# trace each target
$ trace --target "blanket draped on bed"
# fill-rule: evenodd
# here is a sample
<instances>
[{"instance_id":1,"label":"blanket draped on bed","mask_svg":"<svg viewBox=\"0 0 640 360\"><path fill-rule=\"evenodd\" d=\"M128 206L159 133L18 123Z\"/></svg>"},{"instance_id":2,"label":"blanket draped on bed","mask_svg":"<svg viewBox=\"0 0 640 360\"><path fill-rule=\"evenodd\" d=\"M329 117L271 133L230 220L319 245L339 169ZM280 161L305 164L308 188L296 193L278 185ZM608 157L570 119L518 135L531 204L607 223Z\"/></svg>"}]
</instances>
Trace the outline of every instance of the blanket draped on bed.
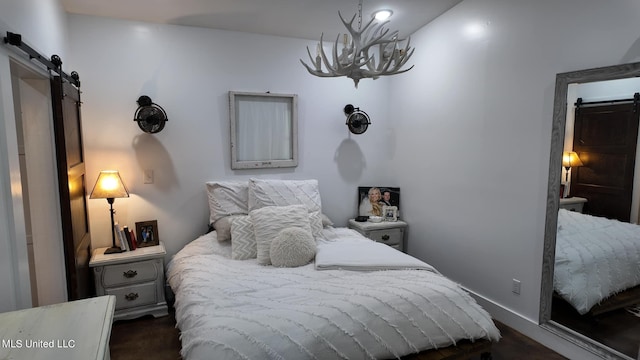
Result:
<instances>
[{"instance_id":1,"label":"blanket draped on bed","mask_svg":"<svg viewBox=\"0 0 640 360\"><path fill-rule=\"evenodd\" d=\"M239 261L228 258L228 245L218 243L213 232L190 243L174 257L169 265L168 280L176 295L176 320L181 333L183 359L367 359L394 358L432 348L447 347L462 339L499 339L500 335L487 312L456 284L436 272L425 270L356 271L334 270L316 271L313 264L295 268L278 268L258 265L255 259ZM327 240L336 240L340 236L354 233L347 229L332 229L324 232Z\"/></svg>"},{"instance_id":2,"label":"blanket draped on bed","mask_svg":"<svg viewBox=\"0 0 640 360\"><path fill-rule=\"evenodd\" d=\"M315 269L320 270L339 269L363 271L421 269L435 272L436 271L432 266L402 252L396 250L384 244L372 241L364 237L359 233L355 231L343 231L346 229L334 229L330 231L324 231L333 234L339 233L341 235L325 240L319 240L317 246L317 252L315 260Z\"/></svg>"},{"instance_id":3,"label":"blanket draped on bed","mask_svg":"<svg viewBox=\"0 0 640 360\"><path fill-rule=\"evenodd\" d=\"M558 228L556 240L554 279L554 290L581 314L587 313L592 307L608 297L628 288L640 284L640 226L632 224L560 209L558 215Z\"/></svg>"}]
</instances>

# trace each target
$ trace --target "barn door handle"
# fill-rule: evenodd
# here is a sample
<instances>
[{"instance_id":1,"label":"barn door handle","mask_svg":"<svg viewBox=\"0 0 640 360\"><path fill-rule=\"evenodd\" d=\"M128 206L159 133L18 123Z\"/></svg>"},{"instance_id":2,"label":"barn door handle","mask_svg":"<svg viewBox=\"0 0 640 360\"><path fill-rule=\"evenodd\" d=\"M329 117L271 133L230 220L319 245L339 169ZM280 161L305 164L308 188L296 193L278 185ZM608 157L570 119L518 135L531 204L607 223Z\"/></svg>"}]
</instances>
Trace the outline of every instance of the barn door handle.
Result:
<instances>
[{"instance_id":1,"label":"barn door handle","mask_svg":"<svg viewBox=\"0 0 640 360\"><path fill-rule=\"evenodd\" d=\"M125 277L128 278L132 278L136 276L137 276L137 271L131 270L129 270L123 273L124 278Z\"/></svg>"},{"instance_id":2,"label":"barn door handle","mask_svg":"<svg viewBox=\"0 0 640 360\"><path fill-rule=\"evenodd\" d=\"M139 297L138 293L130 293L126 295L125 294L125 299L129 301L131 301L135 300Z\"/></svg>"}]
</instances>

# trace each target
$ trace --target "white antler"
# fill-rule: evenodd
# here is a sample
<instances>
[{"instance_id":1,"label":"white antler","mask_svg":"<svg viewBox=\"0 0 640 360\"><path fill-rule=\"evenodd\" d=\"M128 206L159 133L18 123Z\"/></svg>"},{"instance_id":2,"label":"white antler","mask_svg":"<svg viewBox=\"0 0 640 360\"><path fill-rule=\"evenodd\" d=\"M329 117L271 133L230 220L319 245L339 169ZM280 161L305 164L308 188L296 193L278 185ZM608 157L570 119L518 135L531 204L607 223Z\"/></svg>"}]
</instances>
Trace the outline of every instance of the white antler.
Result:
<instances>
[{"instance_id":1,"label":"white antler","mask_svg":"<svg viewBox=\"0 0 640 360\"><path fill-rule=\"evenodd\" d=\"M330 63L324 51L323 40L323 35L321 36L316 57L312 57L311 52L307 46L307 51L313 68L300 59L303 65L311 74L321 77L334 77L345 76L353 79L356 89L361 78L371 78L375 79L381 76L399 74L410 70L413 66L407 69L401 70L412 55L414 50L410 46L410 39L408 37L405 48L398 48L398 31L391 32L383 26L389 22L375 23L373 18L361 29L356 30L353 25L356 15L348 22L339 14L340 18L351 36L350 42L345 39L342 51L338 56L338 45L341 34L338 34L332 50L332 63ZM373 52L376 47L378 51L374 57ZM323 72L323 65L326 70Z\"/></svg>"}]
</instances>

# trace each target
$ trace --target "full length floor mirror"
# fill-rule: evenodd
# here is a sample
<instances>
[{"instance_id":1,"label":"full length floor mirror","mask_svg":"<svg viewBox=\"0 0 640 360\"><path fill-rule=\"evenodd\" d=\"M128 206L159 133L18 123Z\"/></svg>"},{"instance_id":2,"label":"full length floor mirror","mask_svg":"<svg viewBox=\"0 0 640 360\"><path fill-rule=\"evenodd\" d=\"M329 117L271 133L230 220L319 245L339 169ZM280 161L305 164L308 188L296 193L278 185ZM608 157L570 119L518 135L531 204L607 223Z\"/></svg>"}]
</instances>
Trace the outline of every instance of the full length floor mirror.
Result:
<instances>
[{"instance_id":1,"label":"full length floor mirror","mask_svg":"<svg viewBox=\"0 0 640 360\"><path fill-rule=\"evenodd\" d=\"M640 314L633 314L634 305L640 305L640 225L636 225L640 206L640 164L638 138L638 116L640 106L640 62L557 74L556 79L544 243L540 317L540 325L603 358L612 359L637 359L640 351ZM579 160L570 160L571 151Z\"/></svg>"}]
</instances>

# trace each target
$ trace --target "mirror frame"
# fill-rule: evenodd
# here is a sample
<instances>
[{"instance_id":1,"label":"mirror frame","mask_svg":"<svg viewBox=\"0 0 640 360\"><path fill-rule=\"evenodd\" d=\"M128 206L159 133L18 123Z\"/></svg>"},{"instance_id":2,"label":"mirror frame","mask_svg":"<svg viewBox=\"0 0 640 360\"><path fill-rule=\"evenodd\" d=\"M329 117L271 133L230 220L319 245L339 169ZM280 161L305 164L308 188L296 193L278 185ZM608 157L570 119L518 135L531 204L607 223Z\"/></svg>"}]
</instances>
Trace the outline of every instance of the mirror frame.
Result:
<instances>
[{"instance_id":1,"label":"mirror frame","mask_svg":"<svg viewBox=\"0 0 640 360\"><path fill-rule=\"evenodd\" d=\"M565 339L605 359L633 359L617 351L597 342L562 325L551 321L551 308L553 289L553 282L557 221L557 214L559 206L559 195L561 181L562 155L564 144L566 119L568 106L567 101L568 85L574 83L586 83L627 78L640 76L640 62L575 71L557 74L556 78L549 169L549 176L546 206L545 233L544 240L539 321L540 326Z\"/></svg>"},{"instance_id":2,"label":"mirror frame","mask_svg":"<svg viewBox=\"0 0 640 360\"><path fill-rule=\"evenodd\" d=\"M229 91L230 140L231 162L231 166L232 170L247 169L272 168L297 167L298 163L298 115L297 104L298 100L296 94L283 94L243 92ZM288 103L291 107L291 115L288 121L290 124L290 133L286 134L289 138L291 149L291 156L287 159L238 159L238 149L244 141L251 141L244 138L238 129L237 103L242 100L246 102L262 103L267 104L271 103L274 99ZM277 120L267 117L264 117L259 120L269 122Z\"/></svg>"}]
</instances>

